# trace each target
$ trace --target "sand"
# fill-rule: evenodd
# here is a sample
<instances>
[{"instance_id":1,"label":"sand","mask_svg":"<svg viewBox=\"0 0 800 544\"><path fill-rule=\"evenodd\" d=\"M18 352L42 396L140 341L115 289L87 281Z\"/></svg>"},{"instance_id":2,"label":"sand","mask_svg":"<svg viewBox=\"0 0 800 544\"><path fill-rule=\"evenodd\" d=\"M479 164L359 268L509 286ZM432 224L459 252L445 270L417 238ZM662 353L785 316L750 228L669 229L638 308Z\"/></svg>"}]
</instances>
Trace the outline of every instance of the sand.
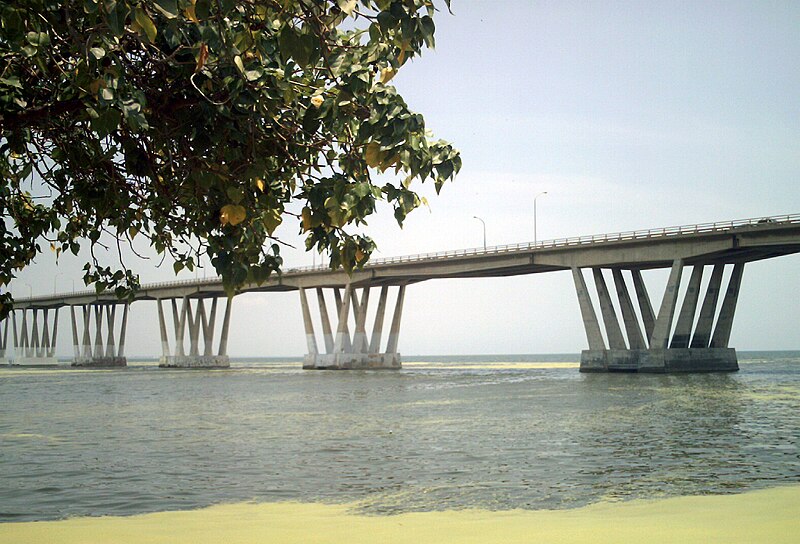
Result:
<instances>
[{"instance_id":1,"label":"sand","mask_svg":"<svg viewBox=\"0 0 800 544\"><path fill-rule=\"evenodd\" d=\"M800 486L789 486L734 495L686 497L658 500L600 503L577 509L553 511L530 511L518 510L497 512L477 510L413 513L389 516L367 516L354 513L354 505L338 505L295 503L245 503L220 505L193 511L165 512L125 517L76 518L59 521L0 524L0 542L21 544L162 543L166 544L325 543L401 543L418 544L447 542L464 543L641 543L795 543L800 542Z\"/></svg>"}]
</instances>

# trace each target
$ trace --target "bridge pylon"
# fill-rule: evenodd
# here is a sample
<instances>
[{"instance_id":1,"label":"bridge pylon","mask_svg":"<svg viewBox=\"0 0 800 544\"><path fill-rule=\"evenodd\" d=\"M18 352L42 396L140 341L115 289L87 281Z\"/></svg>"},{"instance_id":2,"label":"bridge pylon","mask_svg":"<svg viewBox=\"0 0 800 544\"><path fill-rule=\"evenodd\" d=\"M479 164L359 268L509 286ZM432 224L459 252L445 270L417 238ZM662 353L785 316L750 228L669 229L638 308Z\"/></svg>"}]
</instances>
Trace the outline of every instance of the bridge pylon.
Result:
<instances>
[{"instance_id":1,"label":"bridge pylon","mask_svg":"<svg viewBox=\"0 0 800 544\"><path fill-rule=\"evenodd\" d=\"M183 296L179 310L177 298L171 298L174 349L170 349L169 337L161 298L157 300L162 349L162 354L159 365L163 368L230 368L230 362L227 353L227 344L233 297L227 298L217 350L214 350L214 345L218 303L220 296L211 296L211 305L207 313L206 304L207 298L193 298ZM185 344L187 333L189 338L189 348L187 353ZM203 342L201 351L200 338L202 333Z\"/></svg>"},{"instance_id":2,"label":"bridge pylon","mask_svg":"<svg viewBox=\"0 0 800 544\"><path fill-rule=\"evenodd\" d=\"M615 267L610 269L625 332L624 336L611 293L607 286L603 268L591 268L603 323L602 329L582 271L578 266L571 268L589 346L581 355L581 372L693 372L738 370L736 351L728 346L744 267L744 262L730 263L731 270L721 307L717 309L725 267L725 263L714 263L703 295L701 291L703 275L707 265L695 263L681 302L680 295L681 278L686 265L682 259L674 259L658 312L654 314L649 295L642 278L641 269ZM624 276L623 271L629 271L638 305L638 316ZM699 315L696 310L702 294L702 303Z\"/></svg>"},{"instance_id":3,"label":"bridge pylon","mask_svg":"<svg viewBox=\"0 0 800 544\"><path fill-rule=\"evenodd\" d=\"M25 366L54 366L59 363L55 355L58 319L58 308L31 308L27 309L14 310L11 317L13 333L14 357L9 360L10 364ZM4 337L8 332L8 324L3 332ZM21 320L17 321L17 314L21 314ZM2 344L7 348L6 339ZM29 309L31 317L28 321Z\"/></svg>"},{"instance_id":4,"label":"bridge pylon","mask_svg":"<svg viewBox=\"0 0 800 544\"><path fill-rule=\"evenodd\" d=\"M323 343L319 344L315 333L306 288L300 287L299 290L308 351L304 358L303 369L401 369L401 359L398 350L399 333L406 285L402 284L397 287L393 315L384 350L381 349L385 316L387 308L390 288L387 284L381 286L373 323L371 333L367 333L367 325L371 287L367 285L359 288L348 283L344 288L332 287L337 319L335 336L332 330L328 310L328 305L322 288L316 288L317 300L322 330ZM354 333L350 333L350 324L354 325ZM320 349L320 345L324 347L324 353Z\"/></svg>"},{"instance_id":5,"label":"bridge pylon","mask_svg":"<svg viewBox=\"0 0 800 544\"><path fill-rule=\"evenodd\" d=\"M70 306L70 315L72 328L73 346L73 357L71 366L78 367L106 368L111 367L127 367L127 359L124 354L129 304L122 302L105 302ZM120 327L116 326L117 310L118 306L122 307ZM76 319L76 306L81 309L82 319Z\"/></svg>"},{"instance_id":6,"label":"bridge pylon","mask_svg":"<svg viewBox=\"0 0 800 544\"><path fill-rule=\"evenodd\" d=\"M10 354L8 349L9 345L9 331L12 327L12 318L10 316L0 322L0 365L4 365L11 364Z\"/></svg>"}]
</instances>

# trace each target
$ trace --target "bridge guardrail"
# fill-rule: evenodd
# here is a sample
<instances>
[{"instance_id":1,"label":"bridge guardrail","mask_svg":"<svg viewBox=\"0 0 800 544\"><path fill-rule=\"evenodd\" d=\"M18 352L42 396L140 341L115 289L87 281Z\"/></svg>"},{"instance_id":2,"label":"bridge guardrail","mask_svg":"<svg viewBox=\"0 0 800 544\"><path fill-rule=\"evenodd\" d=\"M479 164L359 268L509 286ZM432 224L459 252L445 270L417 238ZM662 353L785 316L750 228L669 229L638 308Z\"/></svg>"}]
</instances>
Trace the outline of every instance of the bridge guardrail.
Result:
<instances>
[{"instance_id":1,"label":"bridge guardrail","mask_svg":"<svg viewBox=\"0 0 800 544\"><path fill-rule=\"evenodd\" d=\"M756 226L762 224L771 224L800 223L800 214L791 214L747 219L691 225L667 227L653 229L555 239L532 243L533 242L492 246L485 248L472 248L375 259L370 261L364 268L386 264L422 261L442 258L501 253L524 250L541 249L622 241L636 239L647 239L692 234L726 231L745 226ZM329 270L325 265L294 268L286 272L303 272L317 270Z\"/></svg>"},{"instance_id":2,"label":"bridge guardrail","mask_svg":"<svg viewBox=\"0 0 800 544\"><path fill-rule=\"evenodd\" d=\"M605 243L639 239L649 239L694 234L729 231L738 228L752 226L800 223L800 214L787 214L729 221L706 223L613 233L562 238L543 241L501 245L484 248L471 248L374 259L365 265L366 269L382 265L435 260L459 257L485 255L511 252ZM209 285L218 285L221 281L220 277L197 279L175 280L145 284L141 286L142 290ZM47 300L61 297L90 296L97 295L93 289L81 291L31 297L18 300L33 302L39 300ZM285 270L284 274L331 270L325 264L314 266L296 267Z\"/></svg>"}]
</instances>

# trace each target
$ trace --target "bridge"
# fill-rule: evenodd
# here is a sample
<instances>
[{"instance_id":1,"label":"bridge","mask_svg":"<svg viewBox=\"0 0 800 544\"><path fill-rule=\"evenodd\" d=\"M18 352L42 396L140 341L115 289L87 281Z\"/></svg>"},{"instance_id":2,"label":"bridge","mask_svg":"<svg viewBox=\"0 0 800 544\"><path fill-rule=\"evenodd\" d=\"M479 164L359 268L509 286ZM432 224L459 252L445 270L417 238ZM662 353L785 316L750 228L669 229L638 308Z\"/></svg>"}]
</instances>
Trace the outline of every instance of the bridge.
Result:
<instances>
[{"instance_id":1,"label":"bridge","mask_svg":"<svg viewBox=\"0 0 800 544\"><path fill-rule=\"evenodd\" d=\"M745 263L800 252L800 214L731 221L560 239L555 240L378 259L351 274L321 266L289 269L260 285L246 285L238 292L298 291L307 344L304 369L347 369L400 368L399 335L406 288L418 282L444 278L494 277L571 271L589 347L581 354L581 371L693 372L738 370L735 348L728 346ZM109 367L126 365L125 342L127 319L131 304L117 299L113 294L83 291L18 299L10 318L0 322L0 361L23 365L55 364L59 309L69 308L73 348L72 366ZM186 368L228 367L227 342L234 297L226 296L219 278L144 284L132 302L156 301L162 348L160 366ZM642 270L668 268L670 272L656 313L642 277ZM691 268L690 274L680 299L682 276ZM386 312L391 309L391 322L384 338ZM370 308L371 293L377 293L377 307ZM593 282L595 294L594 301L588 285ZM710 269L710 277L704 284L703 277Z\"/></svg>"}]
</instances>

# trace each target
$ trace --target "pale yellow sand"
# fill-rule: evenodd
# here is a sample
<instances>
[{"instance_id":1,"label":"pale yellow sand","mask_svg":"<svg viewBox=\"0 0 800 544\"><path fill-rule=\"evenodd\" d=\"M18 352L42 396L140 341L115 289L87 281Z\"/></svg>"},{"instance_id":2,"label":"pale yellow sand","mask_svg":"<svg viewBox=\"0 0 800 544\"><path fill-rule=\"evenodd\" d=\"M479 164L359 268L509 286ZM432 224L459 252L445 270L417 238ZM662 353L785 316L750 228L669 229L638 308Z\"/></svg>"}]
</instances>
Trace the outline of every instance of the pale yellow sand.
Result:
<instances>
[{"instance_id":1,"label":"pale yellow sand","mask_svg":"<svg viewBox=\"0 0 800 544\"><path fill-rule=\"evenodd\" d=\"M350 505L334 505L282 503L222 505L195 511L158 513L129 517L78 518L62 521L0 524L0 542L21 544L72 543L220 544L329 543L363 544L390 543L537 543L726 543L800 543L800 485L736 495L674 498L664 500L598 504L574 510L489 512L476 510L416 513L388 516L365 516L349 513Z\"/></svg>"}]
</instances>

